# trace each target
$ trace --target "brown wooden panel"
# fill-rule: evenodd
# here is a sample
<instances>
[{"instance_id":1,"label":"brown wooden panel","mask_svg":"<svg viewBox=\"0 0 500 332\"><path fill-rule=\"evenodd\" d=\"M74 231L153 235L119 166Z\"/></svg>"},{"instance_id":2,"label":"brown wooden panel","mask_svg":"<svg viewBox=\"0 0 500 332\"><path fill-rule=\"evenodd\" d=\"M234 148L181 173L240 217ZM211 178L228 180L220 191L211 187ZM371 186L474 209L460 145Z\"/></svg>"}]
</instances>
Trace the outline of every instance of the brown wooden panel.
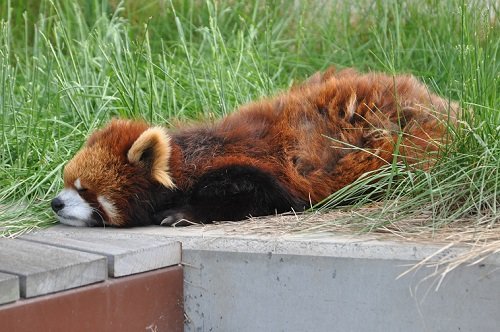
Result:
<instances>
[{"instance_id":1,"label":"brown wooden panel","mask_svg":"<svg viewBox=\"0 0 500 332\"><path fill-rule=\"evenodd\" d=\"M12 304L0 306L0 326L2 331L83 331L183 331L183 271L181 265L116 279L110 279L102 283L27 300L22 300Z\"/></svg>"}]
</instances>

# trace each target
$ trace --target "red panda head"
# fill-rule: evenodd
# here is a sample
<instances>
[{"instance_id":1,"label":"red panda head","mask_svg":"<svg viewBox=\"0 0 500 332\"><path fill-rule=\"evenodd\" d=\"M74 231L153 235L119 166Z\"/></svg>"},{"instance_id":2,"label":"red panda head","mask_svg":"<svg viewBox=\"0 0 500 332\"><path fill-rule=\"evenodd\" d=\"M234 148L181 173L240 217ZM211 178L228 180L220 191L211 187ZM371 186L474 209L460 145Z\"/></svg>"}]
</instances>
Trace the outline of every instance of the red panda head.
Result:
<instances>
[{"instance_id":1,"label":"red panda head","mask_svg":"<svg viewBox=\"0 0 500 332\"><path fill-rule=\"evenodd\" d=\"M164 128L150 127L144 122L125 120L113 120L108 126L92 134L86 144L64 168L64 189L52 201L51 205L61 223L76 226L94 226L99 225L126 226L148 224L158 199L158 191L176 188L169 173L169 160L171 152L170 139Z\"/></svg>"}]
</instances>

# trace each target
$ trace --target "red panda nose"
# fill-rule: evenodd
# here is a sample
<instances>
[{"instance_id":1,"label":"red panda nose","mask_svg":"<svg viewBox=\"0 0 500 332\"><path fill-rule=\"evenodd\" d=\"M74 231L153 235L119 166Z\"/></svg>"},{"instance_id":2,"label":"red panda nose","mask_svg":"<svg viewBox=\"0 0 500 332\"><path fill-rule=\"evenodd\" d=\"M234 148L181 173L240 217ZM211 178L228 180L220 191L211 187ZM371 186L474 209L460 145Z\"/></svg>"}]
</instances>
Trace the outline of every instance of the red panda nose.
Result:
<instances>
[{"instance_id":1,"label":"red panda nose","mask_svg":"<svg viewBox=\"0 0 500 332\"><path fill-rule=\"evenodd\" d=\"M60 210L64 208L64 203L60 198L56 197L51 202L51 206L54 212L58 212Z\"/></svg>"}]
</instances>

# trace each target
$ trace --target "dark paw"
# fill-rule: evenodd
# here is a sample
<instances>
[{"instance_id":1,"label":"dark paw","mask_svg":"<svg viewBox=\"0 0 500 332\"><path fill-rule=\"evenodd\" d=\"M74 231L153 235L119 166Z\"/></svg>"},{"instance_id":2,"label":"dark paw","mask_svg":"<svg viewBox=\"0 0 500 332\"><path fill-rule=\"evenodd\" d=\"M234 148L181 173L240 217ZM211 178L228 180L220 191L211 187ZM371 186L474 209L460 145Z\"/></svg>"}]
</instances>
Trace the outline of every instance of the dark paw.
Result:
<instances>
[{"instance_id":1,"label":"dark paw","mask_svg":"<svg viewBox=\"0 0 500 332\"><path fill-rule=\"evenodd\" d=\"M186 213L176 210L166 210L158 213L154 215L154 219L156 224L163 226L186 226L191 225L196 223L191 221L189 217Z\"/></svg>"}]
</instances>

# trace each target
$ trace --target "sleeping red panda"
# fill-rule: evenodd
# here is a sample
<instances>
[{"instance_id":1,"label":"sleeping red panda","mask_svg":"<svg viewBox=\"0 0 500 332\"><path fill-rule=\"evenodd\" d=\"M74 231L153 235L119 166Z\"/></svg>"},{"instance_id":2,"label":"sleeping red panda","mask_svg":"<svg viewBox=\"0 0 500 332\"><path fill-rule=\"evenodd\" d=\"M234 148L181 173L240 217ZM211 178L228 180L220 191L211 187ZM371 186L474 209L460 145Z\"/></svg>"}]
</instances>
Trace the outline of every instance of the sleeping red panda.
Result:
<instances>
[{"instance_id":1,"label":"sleeping red panda","mask_svg":"<svg viewBox=\"0 0 500 332\"><path fill-rule=\"evenodd\" d=\"M77 226L94 226L98 225L129 226L153 224L174 225L188 221L198 223L225 220L240 220L252 216L260 216L291 211L302 211L365 174L393 161L396 144L398 148L397 155L409 164L429 165L445 138L447 119L455 117L457 106L433 94L413 76L389 76L375 73L360 74L350 69L337 72L331 69L322 74L317 73L304 83L273 98L248 104L214 124L202 124L169 130L159 127L153 127L142 121L124 120L113 120L104 128L91 135L86 144L64 168L64 189L50 204L61 223Z\"/></svg>"}]
</instances>

